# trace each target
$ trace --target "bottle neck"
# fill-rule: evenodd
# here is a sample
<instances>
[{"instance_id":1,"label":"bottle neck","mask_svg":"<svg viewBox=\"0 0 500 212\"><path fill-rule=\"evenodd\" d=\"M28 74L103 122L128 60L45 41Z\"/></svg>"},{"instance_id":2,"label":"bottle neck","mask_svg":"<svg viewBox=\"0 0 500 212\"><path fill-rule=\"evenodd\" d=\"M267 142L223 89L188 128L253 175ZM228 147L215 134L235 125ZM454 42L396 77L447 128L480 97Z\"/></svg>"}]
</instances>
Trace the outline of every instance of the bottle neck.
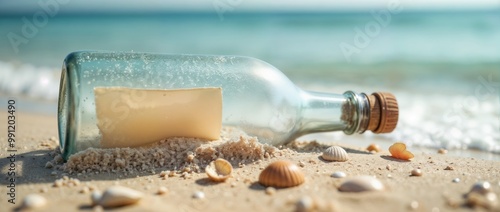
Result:
<instances>
[{"instance_id":1,"label":"bottle neck","mask_svg":"<svg viewBox=\"0 0 500 212\"><path fill-rule=\"evenodd\" d=\"M302 104L301 121L299 122L298 131L299 136L306 134L319 132L338 131L342 131L349 135L355 133L362 133L367 130L370 119L370 104L367 95L363 93L360 94L348 91L343 94L320 93L318 92L302 91Z\"/></svg>"}]
</instances>

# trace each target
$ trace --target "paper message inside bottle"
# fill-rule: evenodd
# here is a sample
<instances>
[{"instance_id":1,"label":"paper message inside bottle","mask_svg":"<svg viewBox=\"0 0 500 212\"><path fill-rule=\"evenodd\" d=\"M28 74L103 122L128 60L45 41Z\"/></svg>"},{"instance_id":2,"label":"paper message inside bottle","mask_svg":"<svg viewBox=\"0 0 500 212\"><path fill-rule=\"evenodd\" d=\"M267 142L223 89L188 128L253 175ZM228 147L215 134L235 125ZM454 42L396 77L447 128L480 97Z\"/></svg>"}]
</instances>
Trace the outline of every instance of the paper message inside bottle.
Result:
<instances>
[{"instance_id":1,"label":"paper message inside bottle","mask_svg":"<svg viewBox=\"0 0 500 212\"><path fill-rule=\"evenodd\" d=\"M219 139L222 122L222 92L221 88L200 88L169 90L159 90L137 89L118 87L97 87L94 89L96 109L97 124L101 134L101 146L105 148L118 147L131 147L144 145L156 142L169 137L187 137L200 138L212 140Z\"/></svg>"}]
</instances>

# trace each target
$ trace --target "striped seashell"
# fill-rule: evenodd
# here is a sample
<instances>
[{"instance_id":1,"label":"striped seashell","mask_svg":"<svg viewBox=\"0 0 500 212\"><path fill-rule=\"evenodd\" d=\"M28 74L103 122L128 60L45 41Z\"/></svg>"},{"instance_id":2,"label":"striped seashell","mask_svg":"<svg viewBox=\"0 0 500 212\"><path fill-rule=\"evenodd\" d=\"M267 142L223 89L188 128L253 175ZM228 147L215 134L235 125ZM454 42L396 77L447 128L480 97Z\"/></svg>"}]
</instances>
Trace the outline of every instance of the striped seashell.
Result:
<instances>
[{"instance_id":1,"label":"striped seashell","mask_svg":"<svg viewBox=\"0 0 500 212\"><path fill-rule=\"evenodd\" d=\"M331 161L341 161L339 162L347 161L348 159L348 155L346 151L341 147L337 146L332 146L328 148L323 152L322 157L324 160Z\"/></svg>"},{"instance_id":2,"label":"striped seashell","mask_svg":"<svg viewBox=\"0 0 500 212\"><path fill-rule=\"evenodd\" d=\"M304 183L305 179L304 175L300 168L292 162L286 161L276 161L267 166L259 175L259 183L267 187L272 186L270 187L283 188L292 187L297 186Z\"/></svg>"}]
</instances>

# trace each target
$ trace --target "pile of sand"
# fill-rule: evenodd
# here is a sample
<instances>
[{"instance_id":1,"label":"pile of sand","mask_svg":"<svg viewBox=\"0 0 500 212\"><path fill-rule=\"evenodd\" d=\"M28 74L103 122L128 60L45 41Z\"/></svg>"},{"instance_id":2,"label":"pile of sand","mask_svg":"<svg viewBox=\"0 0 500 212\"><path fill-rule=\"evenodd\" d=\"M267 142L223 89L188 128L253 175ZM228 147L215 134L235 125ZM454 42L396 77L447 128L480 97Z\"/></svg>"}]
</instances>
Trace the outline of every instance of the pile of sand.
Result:
<instances>
[{"instance_id":1,"label":"pile of sand","mask_svg":"<svg viewBox=\"0 0 500 212\"><path fill-rule=\"evenodd\" d=\"M240 164L251 163L257 160L273 157L277 154L280 155L281 151L274 147L266 144L259 143L257 138L241 134L235 135L235 133L227 129L222 132L220 140L211 141L193 138L168 138L149 146L134 148L110 148L106 149L90 148L84 151L72 155L62 167L65 172L74 173L103 172L122 172L129 173L149 171L154 172L158 168L170 170L182 170L187 167L194 172L200 171L200 167L204 167L213 160L217 158L223 158L229 161L234 165Z\"/></svg>"}]
</instances>

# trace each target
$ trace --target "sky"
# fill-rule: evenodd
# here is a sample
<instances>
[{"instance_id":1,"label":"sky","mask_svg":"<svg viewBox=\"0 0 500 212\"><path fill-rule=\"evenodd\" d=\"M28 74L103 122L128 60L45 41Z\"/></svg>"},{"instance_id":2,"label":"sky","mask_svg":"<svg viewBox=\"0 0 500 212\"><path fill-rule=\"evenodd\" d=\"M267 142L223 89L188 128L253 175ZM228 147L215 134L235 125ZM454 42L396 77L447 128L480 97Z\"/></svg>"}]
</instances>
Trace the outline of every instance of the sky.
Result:
<instances>
[{"instance_id":1,"label":"sky","mask_svg":"<svg viewBox=\"0 0 500 212\"><path fill-rule=\"evenodd\" d=\"M139 12L146 11L212 11L217 9L222 9L229 10L233 12L243 11L326 11L359 10L366 10L387 7L388 3L393 2L400 3L405 9L426 10L431 10L435 9L442 10L459 10L470 9L474 10L491 9L500 9L500 0L358 0L354 1L340 0L299 0L295 1L285 0L188 0L171 1L167 0L0 0L0 14L11 13L34 13L42 7L38 4L43 4L47 2L59 2L64 11L71 12L111 12L134 11Z\"/></svg>"}]
</instances>

